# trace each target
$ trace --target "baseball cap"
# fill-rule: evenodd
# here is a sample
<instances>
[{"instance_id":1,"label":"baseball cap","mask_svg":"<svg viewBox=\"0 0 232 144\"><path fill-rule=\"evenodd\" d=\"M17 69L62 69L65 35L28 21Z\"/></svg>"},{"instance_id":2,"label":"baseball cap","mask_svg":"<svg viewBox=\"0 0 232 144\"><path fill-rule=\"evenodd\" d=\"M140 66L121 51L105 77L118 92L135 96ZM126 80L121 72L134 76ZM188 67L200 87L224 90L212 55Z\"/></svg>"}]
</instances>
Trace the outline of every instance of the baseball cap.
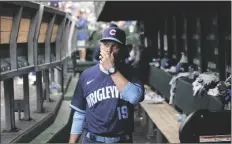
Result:
<instances>
[{"instance_id":1,"label":"baseball cap","mask_svg":"<svg viewBox=\"0 0 232 144\"><path fill-rule=\"evenodd\" d=\"M118 28L119 27L115 24L111 23L110 26L103 31L103 36L101 40L100 38L100 42L108 40L117 42L118 43L125 45L126 39L126 35L124 31L122 29Z\"/></svg>"}]
</instances>

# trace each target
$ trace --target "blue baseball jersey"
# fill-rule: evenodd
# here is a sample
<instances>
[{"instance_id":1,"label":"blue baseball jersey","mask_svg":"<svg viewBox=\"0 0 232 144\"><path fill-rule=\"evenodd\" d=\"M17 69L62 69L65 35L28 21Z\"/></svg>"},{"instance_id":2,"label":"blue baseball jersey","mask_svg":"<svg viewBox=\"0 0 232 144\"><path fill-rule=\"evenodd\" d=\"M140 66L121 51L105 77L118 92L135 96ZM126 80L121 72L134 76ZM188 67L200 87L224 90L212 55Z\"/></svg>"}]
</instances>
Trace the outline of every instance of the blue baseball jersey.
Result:
<instances>
[{"instance_id":1,"label":"blue baseball jersey","mask_svg":"<svg viewBox=\"0 0 232 144\"><path fill-rule=\"evenodd\" d=\"M109 76L100 70L99 63L98 65L93 66L82 73L78 82L71 104L71 108L78 110L78 109L86 111L84 126L83 126L87 131L104 136L118 136L128 134L132 134L134 127L134 108L133 104L132 104L127 101L123 100L121 95L113 81L110 76ZM122 70L120 70L128 80L133 79L133 73L131 69L126 65L122 67Z\"/></svg>"}]
</instances>

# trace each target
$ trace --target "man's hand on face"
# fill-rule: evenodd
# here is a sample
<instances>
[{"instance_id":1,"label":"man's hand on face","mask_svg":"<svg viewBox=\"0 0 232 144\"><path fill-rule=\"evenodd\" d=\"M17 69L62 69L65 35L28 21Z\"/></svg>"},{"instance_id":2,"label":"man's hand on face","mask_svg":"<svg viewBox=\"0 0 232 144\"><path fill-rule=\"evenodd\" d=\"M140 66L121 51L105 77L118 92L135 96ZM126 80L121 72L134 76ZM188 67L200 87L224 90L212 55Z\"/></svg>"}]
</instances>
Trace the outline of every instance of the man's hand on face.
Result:
<instances>
[{"instance_id":1,"label":"man's hand on face","mask_svg":"<svg viewBox=\"0 0 232 144\"><path fill-rule=\"evenodd\" d=\"M112 51L110 54L110 51L106 49L102 49L100 53L100 60L101 58L100 63L104 69L108 71L109 69L110 68L114 66L115 66L114 60L114 56Z\"/></svg>"}]
</instances>

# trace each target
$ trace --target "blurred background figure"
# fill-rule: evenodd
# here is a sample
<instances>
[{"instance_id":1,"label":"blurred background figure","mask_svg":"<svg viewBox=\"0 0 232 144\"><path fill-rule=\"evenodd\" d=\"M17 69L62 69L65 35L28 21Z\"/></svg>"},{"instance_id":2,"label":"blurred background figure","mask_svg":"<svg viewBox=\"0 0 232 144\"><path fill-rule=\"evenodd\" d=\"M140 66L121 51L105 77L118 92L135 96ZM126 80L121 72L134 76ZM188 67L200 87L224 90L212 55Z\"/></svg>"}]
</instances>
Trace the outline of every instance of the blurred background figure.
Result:
<instances>
[{"instance_id":1,"label":"blurred background figure","mask_svg":"<svg viewBox=\"0 0 232 144\"><path fill-rule=\"evenodd\" d=\"M100 58L99 60L100 52L100 44L98 43L94 49L92 57L92 60L95 62L99 62Z\"/></svg>"},{"instance_id":2,"label":"blurred background figure","mask_svg":"<svg viewBox=\"0 0 232 144\"><path fill-rule=\"evenodd\" d=\"M134 66L138 66L140 59L140 53L139 46L131 44L128 44L127 46L129 50L129 56L127 60L127 62Z\"/></svg>"},{"instance_id":3,"label":"blurred background figure","mask_svg":"<svg viewBox=\"0 0 232 144\"><path fill-rule=\"evenodd\" d=\"M86 18L87 16L80 10L78 10L76 14L76 18L78 19L76 23L78 28L77 39L77 46L79 51L80 57L80 61L85 61L86 59L86 43L89 37L88 30L88 22Z\"/></svg>"},{"instance_id":4,"label":"blurred background figure","mask_svg":"<svg viewBox=\"0 0 232 144\"><path fill-rule=\"evenodd\" d=\"M48 2L48 4L49 6L57 9L62 10L62 4L61 0L54 0L56 1L52 1Z\"/></svg>"}]
</instances>

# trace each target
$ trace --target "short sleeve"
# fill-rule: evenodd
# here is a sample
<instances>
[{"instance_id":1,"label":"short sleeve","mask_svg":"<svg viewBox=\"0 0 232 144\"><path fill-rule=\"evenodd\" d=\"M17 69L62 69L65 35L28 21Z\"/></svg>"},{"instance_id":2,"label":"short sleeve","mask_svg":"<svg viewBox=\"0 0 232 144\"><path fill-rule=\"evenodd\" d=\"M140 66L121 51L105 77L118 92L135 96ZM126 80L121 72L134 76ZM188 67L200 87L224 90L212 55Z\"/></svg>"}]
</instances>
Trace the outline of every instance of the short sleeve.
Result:
<instances>
[{"instance_id":1,"label":"short sleeve","mask_svg":"<svg viewBox=\"0 0 232 144\"><path fill-rule=\"evenodd\" d=\"M82 85L83 82L82 81L81 76L80 79L79 79L76 87L75 90L70 106L72 108L77 111L85 111L86 109L86 100L84 96L84 91Z\"/></svg>"}]
</instances>

